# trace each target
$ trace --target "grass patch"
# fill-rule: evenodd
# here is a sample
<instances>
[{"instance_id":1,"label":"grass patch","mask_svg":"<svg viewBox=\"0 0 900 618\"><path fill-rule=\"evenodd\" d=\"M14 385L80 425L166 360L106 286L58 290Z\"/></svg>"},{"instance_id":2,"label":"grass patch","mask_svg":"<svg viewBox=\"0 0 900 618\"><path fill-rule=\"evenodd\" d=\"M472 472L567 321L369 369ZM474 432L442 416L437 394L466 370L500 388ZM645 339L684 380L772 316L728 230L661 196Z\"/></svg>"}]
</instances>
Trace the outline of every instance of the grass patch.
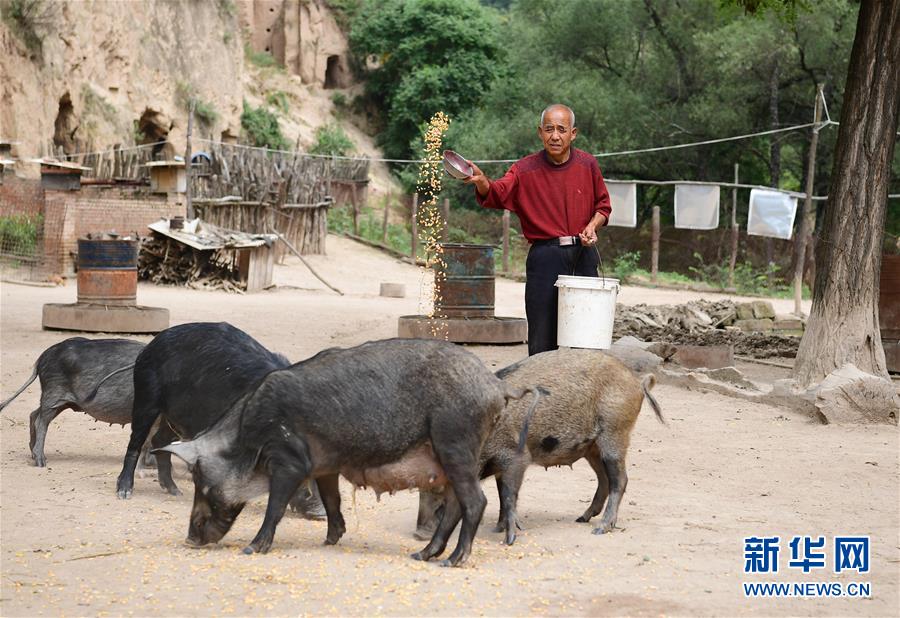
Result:
<instances>
[{"instance_id":1,"label":"grass patch","mask_svg":"<svg viewBox=\"0 0 900 618\"><path fill-rule=\"evenodd\" d=\"M289 114L289 110L288 93L279 90L268 93L266 96L266 103L285 114Z\"/></svg>"},{"instance_id":2,"label":"grass patch","mask_svg":"<svg viewBox=\"0 0 900 618\"><path fill-rule=\"evenodd\" d=\"M277 117L270 111L264 107L254 108L248 104L245 99L243 106L243 111L241 115L241 124L242 130L248 142L253 146L281 150L288 150L289 144L281 132Z\"/></svg>"},{"instance_id":3,"label":"grass patch","mask_svg":"<svg viewBox=\"0 0 900 618\"><path fill-rule=\"evenodd\" d=\"M0 216L0 253L27 256L33 255L37 246L38 231L43 228L43 215L30 216L26 215L12 215L10 216Z\"/></svg>"},{"instance_id":4,"label":"grass patch","mask_svg":"<svg viewBox=\"0 0 900 618\"><path fill-rule=\"evenodd\" d=\"M245 45L245 57L252 65L262 68L268 68L280 66L272 54L266 51L258 52L253 50L249 43Z\"/></svg>"},{"instance_id":5,"label":"grass patch","mask_svg":"<svg viewBox=\"0 0 900 618\"><path fill-rule=\"evenodd\" d=\"M383 239L383 208L375 208L367 206L361 208L358 220L359 236L371 242L381 244ZM389 223L388 226L386 246L402 254L409 255L411 248L411 233L409 224L401 224ZM337 234L353 234L352 207L348 206L331 208L328 213L328 231ZM424 258L424 253L420 256Z\"/></svg>"}]
</instances>

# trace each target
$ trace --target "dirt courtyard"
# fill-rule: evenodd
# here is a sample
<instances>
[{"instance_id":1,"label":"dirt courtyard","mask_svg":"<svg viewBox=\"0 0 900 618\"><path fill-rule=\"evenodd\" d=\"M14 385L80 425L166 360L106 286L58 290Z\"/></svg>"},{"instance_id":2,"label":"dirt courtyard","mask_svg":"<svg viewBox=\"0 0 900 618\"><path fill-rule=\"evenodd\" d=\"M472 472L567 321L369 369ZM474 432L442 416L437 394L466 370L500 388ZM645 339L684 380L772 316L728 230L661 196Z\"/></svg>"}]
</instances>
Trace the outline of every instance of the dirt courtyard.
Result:
<instances>
[{"instance_id":1,"label":"dirt courtyard","mask_svg":"<svg viewBox=\"0 0 900 618\"><path fill-rule=\"evenodd\" d=\"M659 615L900 616L900 443L897 426L822 426L786 410L663 385L653 390L670 424L661 426L646 405L632 437L628 461L629 482L615 532L597 537L575 520L592 498L597 481L586 462L559 469L530 468L520 496L519 511L526 528L510 548L492 530L499 506L493 481L482 484L489 503L467 566L452 570L408 557L425 544L412 538L418 496L405 492L377 500L372 492L355 492L342 480L343 509L349 530L337 546L324 547L325 525L288 514L279 526L269 555L240 554L261 524L266 498L250 503L220 545L196 550L184 545L193 491L185 466L177 464L175 478L185 495L173 497L160 490L154 470L136 478L134 496L126 502L116 499L115 487L130 429L96 423L86 415L65 411L51 425L47 439L47 468L33 467L28 448L28 414L37 407L41 387L35 382L0 414L0 560L0 615L4 616L475 615L655 616ZM347 240L329 236L327 256L312 256L313 266L347 295L339 296L318 283L296 259L275 268L276 289L250 296L139 285L139 304L170 308L172 325L194 321L228 321L295 362L331 346L347 346L396 335L398 316L420 313L419 292L424 276L420 270ZM73 281L60 288L0 285L1 401L25 382L39 353L75 333L41 331L41 307L47 302L75 302ZM870 582L872 595L864 598L747 598L741 582ZM869 536L871 561L868 573L833 572L835 536ZM745 573L745 537L777 536L781 538L778 574ZM826 567L806 573L788 565L793 536L825 537ZM619 302L673 303L718 295L624 287ZM497 280L497 316L524 316L523 283ZM493 369L525 357L526 346L469 346ZM382 298L377 293L381 281L405 283L407 298ZM775 301L778 312L789 312L791 303Z\"/></svg>"}]
</instances>

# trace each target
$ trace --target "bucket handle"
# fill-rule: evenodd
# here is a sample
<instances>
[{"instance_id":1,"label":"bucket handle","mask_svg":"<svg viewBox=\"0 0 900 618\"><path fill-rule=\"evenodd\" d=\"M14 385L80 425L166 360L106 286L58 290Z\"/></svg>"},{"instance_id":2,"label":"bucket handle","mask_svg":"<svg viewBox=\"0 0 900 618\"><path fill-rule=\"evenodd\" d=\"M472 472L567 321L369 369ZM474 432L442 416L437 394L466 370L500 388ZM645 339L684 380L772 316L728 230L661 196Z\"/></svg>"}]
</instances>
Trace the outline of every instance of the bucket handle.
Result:
<instances>
[{"instance_id":1,"label":"bucket handle","mask_svg":"<svg viewBox=\"0 0 900 618\"><path fill-rule=\"evenodd\" d=\"M601 278L605 287L605 272L603 266L602 257L599 250L597 243L592 245L598 257L598 271ZM583 245L579 245L578 251L574 260L571 274L574 276L581 253L583 249Z\"/></svg>"},{"instance_id":2,"label":"bucket handle","mask_svg":"<svg viewBox=\"0 0 900 618\"><path fill-rule=\"evenodd\" d=\"M603 265L602 258L596 242L593 246L598 257L598 269L602 280L605 286L605 279L606 279L604 270Z\"/></svg>"}]
</instances>

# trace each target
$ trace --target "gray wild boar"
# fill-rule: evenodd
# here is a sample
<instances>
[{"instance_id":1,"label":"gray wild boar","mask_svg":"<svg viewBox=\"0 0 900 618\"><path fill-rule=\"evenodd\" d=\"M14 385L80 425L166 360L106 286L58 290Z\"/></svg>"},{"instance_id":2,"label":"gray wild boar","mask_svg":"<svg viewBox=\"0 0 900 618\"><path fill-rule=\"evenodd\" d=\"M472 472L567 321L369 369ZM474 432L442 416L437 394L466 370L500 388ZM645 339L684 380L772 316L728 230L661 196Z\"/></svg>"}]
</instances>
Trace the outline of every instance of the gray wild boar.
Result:
<instances>
[{"instance_id":1,"label":"gray wild boar","mask_svg":"<svg viewBox=\"0 0 900 618\"><path fill-rule=\"evenodd\" d=\"M500 498L500 515L495 532L505 531L508 545L515 541L517 528L521 529L516 512L518 495L526 468L532 464L546 467L570 465L582 458L586 459L597 475L598 486L591 504L576 521L587 522L606 507L595 534L608 532L615 526L619 506L627 484L626 455L633 427L646 397L660 422L664 422L659 405L649 392L656 380L650 373L640 379L617 359L597 350L563 348L538 354L498 371L496 375L514 388L525 384L540 386L544 394L531 420L525 452L518 452L516 428L526 413L520 402L512 402L486 442L480 459L481 477L495 476ZM436 510L441 504L440 494L421 492L416 537L420 538L436 525Z\"/></svg>"},{"instance_id":2,"label":"gray wild boar","mask_svg":"<svg viewBox=\"0 0 900 618\"><path fill-rule=\"evenodd\" d=\"M481 447L510 398L522 397L528 389L513 389L490 372L475 355L454 344L434 340L393 339L370 342L351 349L330 349L290 367L269 373L254 391L237 402L216 425L193 440L161 448L184 459L192 469L195 491L187 543L196 547L219 541L228 531L248 500L268 491L268 503L263 524L244 553L267 552L291 495L310 478L316 480L328 519L326 544L336 544L346 530L340 509L339 474L359 486L368 486L379 492L415 488L445 488L444 514L428 545L412 557L423 561L442 554L457 523L462 519L458 545L444 565L460 565L467 559L486 504L477 476ZM527 412L519 418L521 433L526 433Z\"/></svg>"},{"instance_id":3,"label":"gray wild boar","mask_svg":"<svg viewBox=\"0 0 900 618\"><path fill-rule=\"evenodd\" d=\"M125 339L92 339L73 337L51 346L40 355L28 380L10 397L0 404L1 411L38 377L41 385L40 406L30 414L30 448L35 465L43 468L46 464L44 448L49 423L64 410L71 409L86 413L99 421L124 425L131 422L133 402L133 376L131 371L123 372L103 384L91 400L90 395L102 378L113 370L133 363L145 345L141 342Z\"/></svg>"}]
</instances>

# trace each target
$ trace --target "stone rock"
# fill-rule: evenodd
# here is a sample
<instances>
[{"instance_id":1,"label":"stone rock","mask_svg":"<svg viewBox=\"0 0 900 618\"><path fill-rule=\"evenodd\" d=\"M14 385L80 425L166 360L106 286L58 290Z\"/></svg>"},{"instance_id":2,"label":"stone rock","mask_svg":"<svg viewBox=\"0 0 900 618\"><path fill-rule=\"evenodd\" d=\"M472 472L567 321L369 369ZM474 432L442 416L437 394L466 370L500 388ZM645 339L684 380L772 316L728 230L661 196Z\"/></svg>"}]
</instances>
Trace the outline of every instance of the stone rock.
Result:
<instances>
[{"instance_id":1,"label":"stone rock","mask_svg":"<svg viewBox=\"0 0 900 618\"><path fill-rule=\"evenodd\" d=\"M672 344L664 342L653 342L645 350L659 356L665 360L667 360L673 356L677 351L677 347Z\"/></svg>"},{"instance_id":2,"label":"stone rock","mask_svg":"<svg viewBox=\"0 0 900 618\"><path fill-rule=\"evenodd\" d=\"M753 308L752 303L741 303L736 305L735 310L737 320L750 320L754 318Z\"/></svg>"},{"instance_id":3,"label":"stone rock","mask_svg":"<svg viewBox=\"0 0 900 618\"><path fill-rule=\"evenodd\" d=\"M884 423L897 424L900 416L900 396L891 381L862 371L852 364L848 363L828 375L823 381L809 389L803 397L811 401L828 423L856 424L873 423Z\"/></svg>"},{"instance_id":4,"label":"stone rock","mask_svg":"<svg viewBox=\"0 0 900 618\"><path fill-rule=\"evenodd\" d=\"M612 347L635 347L644 350L648 348L651 344L633 336L627 335L616 340L612 345Z\"/></svg>"},{"instance_id":5,"label":"stone rock","mask_svg":"<svg viewBox=\"0 0 900 618\"><path fill-rule=\"evenodd\" d=\"M787 330L794 331L798 330L802 333L804 329L804 322L800 317L789 315L779 315L775 318L773 326L775 330Z\"/></svg>"},{"instance_id":6,"label":"stone rock","mask_svg":"<svg viewBox=\"0 0 900 618\"><path fill-rule=\"evenodd\" d=\"M740 319L734 322L734 326L745 332L767 332L772 330L774 326L774 322L769 319Z\"/></svg>"},{"instance_id":7,"label":"stone rock","mask_svg":"<svg viewBox=\"0 0 900 618\"><path fill-rule=\"evenodd\" d=\"M751 303L753 313L753 317L759 319L775 319L775 312L771 302L759 300Z\"/></svg>"},{"instance_id":8,"label":"stone rock","mask_svg":"<svg viewBox=\"0 0 900 618\"><path fill-rule=\"evenodd\" d=\"M758 390L758 387L752 382L746 379L740 371L734 367L723 367L714 369L699 369L695 370L703 373L712 379L716 381L733 385L743 389L754 390Z\"/></svg>"},{"instance_id":9,"label":"stone rock","mask_svg":"<svg viewBox=\"0 0 900 618\"><path fill-rule=\"evenodd\" d=\"M395 298L405 298L405 285L401 283L381 282L380 287L380 296Z\"/></svg>"}]
</instances>

